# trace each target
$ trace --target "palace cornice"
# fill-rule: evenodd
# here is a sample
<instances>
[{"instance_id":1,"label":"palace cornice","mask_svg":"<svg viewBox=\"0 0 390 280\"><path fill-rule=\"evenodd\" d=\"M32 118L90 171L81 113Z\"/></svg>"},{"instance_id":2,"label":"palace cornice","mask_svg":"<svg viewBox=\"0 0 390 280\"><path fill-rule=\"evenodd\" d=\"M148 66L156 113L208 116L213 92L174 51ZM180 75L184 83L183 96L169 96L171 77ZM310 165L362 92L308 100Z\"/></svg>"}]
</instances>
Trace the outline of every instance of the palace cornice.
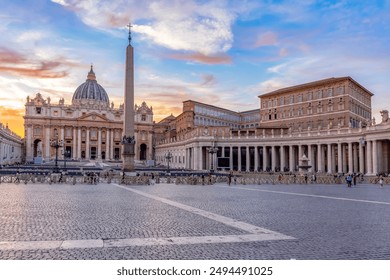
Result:
<instances>
[{"instance_id":1,"label":"palace cornice","mask_svg":"<svg viewBox=\"0 0 390 280\"><path fill-rule=\"evenodd\" d=\"M352 82L359 87L368 93L372 96L375 95L372 93L357 82L354 80L349 76L344 76L346 77L340 77L336 78L334 77L326 79L316 81L298 85L283 88L267 93L258 96L259 98L270 97L278 94L296 92L294 91L302 90L319 86L325 86L331 84L348 80Z\"/></svg>"}]
</instances>

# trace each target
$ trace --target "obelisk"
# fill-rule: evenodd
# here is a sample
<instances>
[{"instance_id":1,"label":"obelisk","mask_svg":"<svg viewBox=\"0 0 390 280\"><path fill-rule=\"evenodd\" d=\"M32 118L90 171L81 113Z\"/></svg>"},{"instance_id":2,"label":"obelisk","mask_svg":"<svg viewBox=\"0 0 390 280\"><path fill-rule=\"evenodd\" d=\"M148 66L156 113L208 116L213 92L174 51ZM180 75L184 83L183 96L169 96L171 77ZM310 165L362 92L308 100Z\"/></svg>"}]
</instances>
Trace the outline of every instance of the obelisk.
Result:
<instances>
[{"instance_id":1,"label":"obelisk","mask_svg":"<svg viewBox=\"0 0 390 280\"><path fill-rule=\"evenodd\" d=\"M125 81L124 94L124 109L123 132L123 136L122 140L123 148L123 166L122 168L124 172L131 172L135 170L134 161L135 150L134 148L135 144L134 129L134 52L133 47L131 44L131 24L129 24L129 35L128 39L129 41L126 51Z\"/></svg>"}]
</instances>

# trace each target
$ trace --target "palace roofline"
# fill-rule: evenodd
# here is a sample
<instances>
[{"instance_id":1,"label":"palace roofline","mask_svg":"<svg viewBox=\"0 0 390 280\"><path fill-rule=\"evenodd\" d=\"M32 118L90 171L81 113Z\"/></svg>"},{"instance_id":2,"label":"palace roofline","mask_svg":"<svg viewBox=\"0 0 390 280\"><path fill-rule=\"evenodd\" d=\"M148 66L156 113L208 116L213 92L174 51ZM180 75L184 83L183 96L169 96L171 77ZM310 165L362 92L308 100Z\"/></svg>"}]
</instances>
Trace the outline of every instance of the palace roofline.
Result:
<instances>
[{"instance_id":1,"label":"palace roofline","mask_svg":"<svg viewBox=\"0 0 390 280\"><path fill-rule=\"evenodd\" d=\"M349 80L360 87L361 88L372 96L374 95L373 93L368 90L349 76L344 76L346 77L335 77L319 80L312 82L307 83L283 88L263 94L258 96L260 98L268 97L277 94L292 92L293 91L312 87L322 85L328 83L334 83Z\"/></svg>"}]
</instances>

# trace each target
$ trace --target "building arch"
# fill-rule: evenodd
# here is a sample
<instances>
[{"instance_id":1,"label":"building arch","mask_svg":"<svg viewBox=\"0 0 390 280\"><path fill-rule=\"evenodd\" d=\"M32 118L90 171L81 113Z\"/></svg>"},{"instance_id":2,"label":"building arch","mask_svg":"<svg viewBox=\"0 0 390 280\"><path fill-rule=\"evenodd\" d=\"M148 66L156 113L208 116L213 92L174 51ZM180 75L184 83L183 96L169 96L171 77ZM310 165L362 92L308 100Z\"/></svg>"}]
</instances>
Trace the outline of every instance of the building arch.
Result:
<instances>
[{"instance_id":1,"label":"building arch","mask_svg":"<svg viewBox=\"0 0 390 280\"><path fill-rule=\"evenodd\" d=\"M144 143L140 145L140 158L138 159L142 160L146 160L147 158L147 145Z\"/></svg>"}]
</instances>

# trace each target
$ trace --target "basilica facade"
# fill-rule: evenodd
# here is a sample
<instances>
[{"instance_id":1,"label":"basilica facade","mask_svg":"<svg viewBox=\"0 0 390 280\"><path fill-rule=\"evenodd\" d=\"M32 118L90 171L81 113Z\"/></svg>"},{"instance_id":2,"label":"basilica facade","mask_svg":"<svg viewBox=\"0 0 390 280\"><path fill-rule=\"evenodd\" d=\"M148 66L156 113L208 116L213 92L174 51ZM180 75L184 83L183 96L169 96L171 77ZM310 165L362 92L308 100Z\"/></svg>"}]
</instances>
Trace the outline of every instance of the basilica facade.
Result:
<instances>
[{"instance_id":1,"label":"basilica facade","mask_svg":"<svg viewBox=\"0 0 390 280\"><path fill-rule=\"evenodd\" d=\"M98 83L92 65L85 81L74 92L71 104L67 104L62 97L56 104L52 102L50 97L43 97L39 92L32 98L28 97L25 106L26 111L24 116L26 155L26 162L32 162L39 163L53 160L57 153L58 158L66 158L70 160L89 160L105 162L120 161L122 154L122 145L124 113L123 105L116 107L110 102L108 94L102 86ZM153 111L144 101L140 106L135 105L135 136L136 143L135 154L135 160L144 161L152 159ZM60 148L58 153L56 146Z\"/></svg>"}]
</instances>

